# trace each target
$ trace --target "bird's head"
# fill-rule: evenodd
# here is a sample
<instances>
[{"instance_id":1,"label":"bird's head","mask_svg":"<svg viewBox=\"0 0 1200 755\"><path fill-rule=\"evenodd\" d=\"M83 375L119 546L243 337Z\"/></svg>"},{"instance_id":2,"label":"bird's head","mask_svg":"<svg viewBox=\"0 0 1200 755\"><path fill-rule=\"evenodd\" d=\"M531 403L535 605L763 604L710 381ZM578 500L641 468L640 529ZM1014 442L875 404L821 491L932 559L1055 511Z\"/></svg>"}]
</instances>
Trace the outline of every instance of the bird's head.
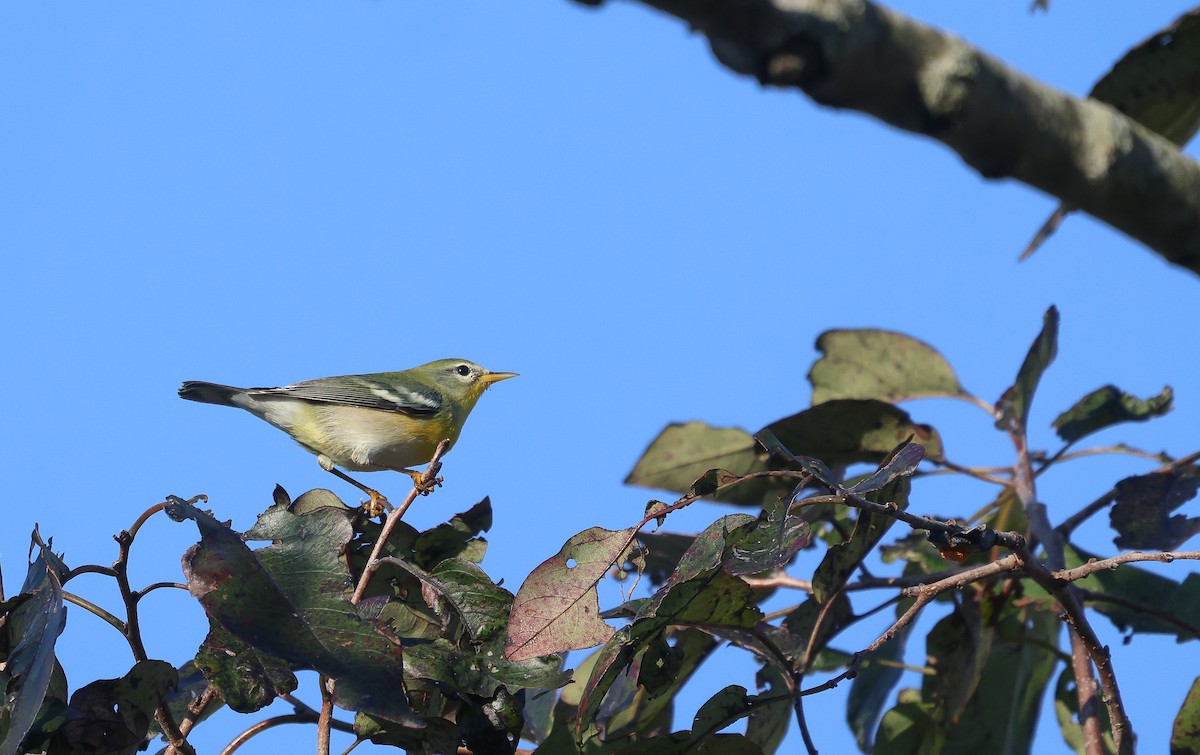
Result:
<instances>
[{"instance_id":1,"label":"bird's head","mask_svg":"<svg viewBox=\"0 0 1200 755\"><path fill-rule=\"evenodd\" d=\"M445 359L432 362L416 369L433 382L453 402L464 405L469 409L489 386L496 382L518 376L515 372L493 372L475 363L460 359Z\"/></svg>"}]
</instances>

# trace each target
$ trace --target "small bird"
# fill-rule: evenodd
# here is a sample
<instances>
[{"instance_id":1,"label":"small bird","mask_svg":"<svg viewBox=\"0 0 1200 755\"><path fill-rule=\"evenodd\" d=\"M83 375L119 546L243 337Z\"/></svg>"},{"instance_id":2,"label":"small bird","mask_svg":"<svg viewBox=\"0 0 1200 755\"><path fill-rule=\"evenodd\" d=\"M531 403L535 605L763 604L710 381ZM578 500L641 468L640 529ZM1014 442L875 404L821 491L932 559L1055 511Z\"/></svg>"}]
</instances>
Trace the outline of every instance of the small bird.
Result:
<instances>
[{"instance_id":1,"label":"small bird","mask_svg":"<svg viewBox=\"0 0 1200 755\"><path fill-rule=\"evenodd\" d=\"M510 372L491 372L477 364L461 359L443 359L399 372L320 378L275 388L240 388L201 381L184 381L178 395L187 400L236 407L248 411L289 434L301 446L317 456L321 467L359 488L371 498L365 508L374 516L388 506L386 497L341 472L336 466L352 471L394 470L408 474L418 485L422 474L408 468L429 461L441 439L448 439L452 447L480 396L492 384L518 375Z\"/></svg>"}]
</instances>

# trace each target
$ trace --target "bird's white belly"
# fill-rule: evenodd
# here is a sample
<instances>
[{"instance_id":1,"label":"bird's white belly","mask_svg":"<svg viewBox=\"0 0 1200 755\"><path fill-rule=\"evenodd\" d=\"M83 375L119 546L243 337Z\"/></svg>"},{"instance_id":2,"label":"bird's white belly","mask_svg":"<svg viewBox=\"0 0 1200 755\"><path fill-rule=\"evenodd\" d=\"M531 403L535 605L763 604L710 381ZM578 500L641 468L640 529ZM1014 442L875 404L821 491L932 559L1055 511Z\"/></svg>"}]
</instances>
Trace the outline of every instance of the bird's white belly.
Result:
<instances>
[{"instance_id":1,"label":"bird's white belly","mask_svg":"<svg viewBox=\"0 0 1200 755\"><path fill-rule=\"evenodd\" d=\"M334 464L349 471L377 471L403 469L429 462L438 441L447 436L454 443L458 434L450 422L426 418L418 419L396 413L358 407L332 406L295 401L256 401L253 410L270 423L288 432L307 450L329 458Z\"/></svg>"}]
</instances>

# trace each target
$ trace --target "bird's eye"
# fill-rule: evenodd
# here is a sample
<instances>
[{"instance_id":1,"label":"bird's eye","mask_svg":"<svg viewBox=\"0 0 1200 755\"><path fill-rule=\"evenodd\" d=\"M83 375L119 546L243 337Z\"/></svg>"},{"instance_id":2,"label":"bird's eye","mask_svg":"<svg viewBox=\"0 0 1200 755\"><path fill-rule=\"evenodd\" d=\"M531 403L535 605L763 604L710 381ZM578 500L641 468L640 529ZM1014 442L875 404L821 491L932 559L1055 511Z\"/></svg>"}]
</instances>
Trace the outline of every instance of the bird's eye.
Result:
<instances>
[{"instance_id":1,"label":"bird's eye","mask_svg":"<svg viewBox=\"0 0 1200 755\"><path fill-rule=\"evenodd\" d=\"M464 364L456 366L455 370L457 374L464 377L470 375L470 368Z\"/></svg>"}]
</instances>

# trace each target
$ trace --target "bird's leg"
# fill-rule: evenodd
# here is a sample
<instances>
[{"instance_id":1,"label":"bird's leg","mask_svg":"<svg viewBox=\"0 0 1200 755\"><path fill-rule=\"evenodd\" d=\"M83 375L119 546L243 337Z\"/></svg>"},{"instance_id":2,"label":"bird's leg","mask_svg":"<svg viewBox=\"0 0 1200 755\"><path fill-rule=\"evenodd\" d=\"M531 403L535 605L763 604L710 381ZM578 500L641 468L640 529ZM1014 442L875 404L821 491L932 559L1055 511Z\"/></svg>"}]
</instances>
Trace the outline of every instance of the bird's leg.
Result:
<instances>
[{"instance_id":1,"label":"bird's leg","mask_svg":"<svg viewBox=\"0 0 1200 755\"><path fill-rule=\"evenodd\" d=\"M414 485L418 490L421 495L427 495L443 483L443 477L436 477L432 479L427 483L423 483L424 474L423 472L407 469L399 469L398 471L408 475L412 480Z\"/></svg>"},{"instance_id":2,"label":"bird's leg","mask_svg":"<svg viewBox=\"0 0 1200 755\"><path fill-rule=\"evenodd\" d=\"M392 505L384 495L375 490L360 483L335 467L331 467L326 470L356 487L369 496L369 500L361 505L368 516L373 517L381 515L384 511L392 509Z\"/></svg>"}]
</instances>

